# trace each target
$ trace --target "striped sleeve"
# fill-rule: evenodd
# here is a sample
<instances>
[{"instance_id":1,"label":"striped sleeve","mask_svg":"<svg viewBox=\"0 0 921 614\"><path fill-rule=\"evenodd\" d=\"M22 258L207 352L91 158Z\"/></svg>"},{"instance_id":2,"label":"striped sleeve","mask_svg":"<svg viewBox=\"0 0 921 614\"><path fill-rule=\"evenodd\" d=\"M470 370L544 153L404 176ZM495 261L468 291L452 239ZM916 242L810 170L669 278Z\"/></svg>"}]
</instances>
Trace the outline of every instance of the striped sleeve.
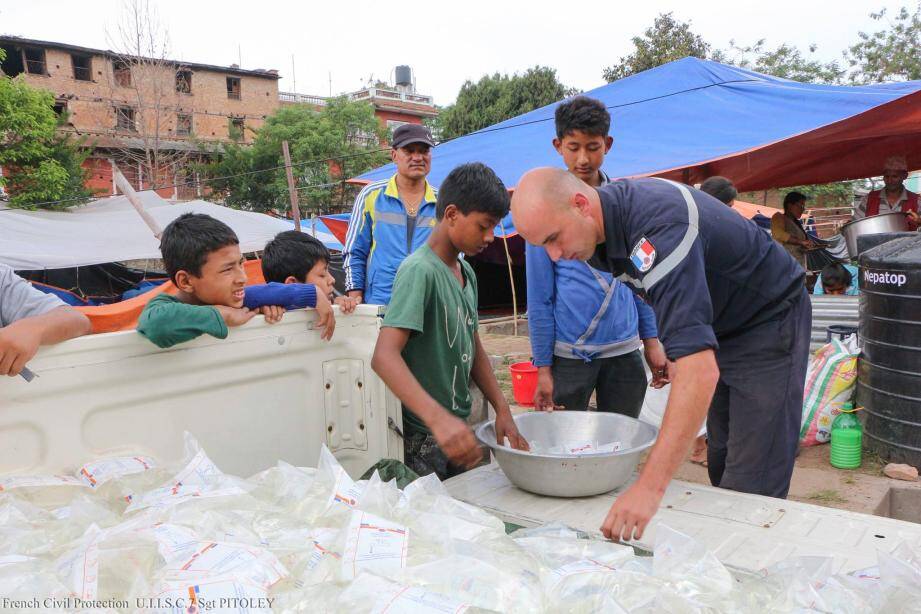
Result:
<instances>
[{"instance_id":1,"label":"striped sleeve","mask_svg":"<svg viewBox=\"0 0 921 614\"><path fill-rule=\"evenodd\" d=\"M343 263L345 274L345 287L346 291L365 289L365 282L367 262L373 239L372 234L371 211L378 191L386 185L386 181L369 184L363 188L355 199L344 246Z\"/></svg>"}]
</instances>

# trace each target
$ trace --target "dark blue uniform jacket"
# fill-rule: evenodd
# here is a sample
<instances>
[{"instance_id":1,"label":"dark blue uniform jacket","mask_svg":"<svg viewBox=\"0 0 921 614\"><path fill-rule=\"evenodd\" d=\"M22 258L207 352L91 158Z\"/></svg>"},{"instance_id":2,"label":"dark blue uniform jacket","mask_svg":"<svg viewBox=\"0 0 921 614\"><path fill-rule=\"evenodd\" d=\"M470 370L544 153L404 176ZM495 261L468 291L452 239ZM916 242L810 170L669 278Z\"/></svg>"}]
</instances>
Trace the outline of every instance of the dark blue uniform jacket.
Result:
<instances>
[{"instance_id":1,"label":"dark blue uniform jacket","mask_svg":"<svg viewBox=\"0 0 921 614\"><path fill-rule=\"evenodd\" d=\"M779 244L756 225L711 196L682 184L660 179L618 180L599 189L606 241L599 245L589 264L598 269L610 272L647 300L655 312L660 338L671 361L708 348L717 349L719 340L741 334L760 324L780 317L803 291L804 272Z\"/></svg>"}]
</instances>

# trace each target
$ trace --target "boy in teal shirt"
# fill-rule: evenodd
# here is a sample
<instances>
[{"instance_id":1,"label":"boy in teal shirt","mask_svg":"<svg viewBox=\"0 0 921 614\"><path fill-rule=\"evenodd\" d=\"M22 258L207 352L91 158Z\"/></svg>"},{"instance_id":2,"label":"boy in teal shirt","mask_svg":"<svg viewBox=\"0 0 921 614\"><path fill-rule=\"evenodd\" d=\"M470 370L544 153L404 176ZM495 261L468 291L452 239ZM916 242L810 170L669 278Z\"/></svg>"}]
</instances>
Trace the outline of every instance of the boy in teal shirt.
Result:
<instances>
[{"instance_id":1,"label":"boy in teal shirt","mask_svg":"<svg viewBox=\"0 0 921 614\"><path fill-rule=\"evenodd\" d=\"M496 431L499 444L507 437L514 448L527 449L529 445L519 433L477 333L477 285L473 269L459 254L473 256L492 243L494 226L508 213L510 200L506 188L490 168L478 163L457 166L444 181L437 196L436 215L438 223L426 244L406 259L397 272L392 294L372 360L372 368L403 403L405 464L422 476L434 472L442 481L473 466L483 457L475 438L465 421L471 411L470 376L496 410Z\"/></svg>"},{"instance_id":2,"label":"boy in teal shirt","mask_svg":"<svg viewBox=\"0 0 921 614\"><path fill-rule=\"evenodd\" d=\"M188 213L177 218L167 226L162 235L160 248L166 270L178 290L175 296L162 293L153 298L145 307L139 319L137 331L160 348L167 348L205 334L221 339L227 336L229 327L243 325L260 312L270 324L279 321L287 308L316 307L319 315L318 326L324 329L321 337L328 339L332 336L335 322L330 304L324 293L318 293L312 284L268 284L246 287L246 274L237 236L226 224L207 215Z\"/></svg>"}]
</instances>

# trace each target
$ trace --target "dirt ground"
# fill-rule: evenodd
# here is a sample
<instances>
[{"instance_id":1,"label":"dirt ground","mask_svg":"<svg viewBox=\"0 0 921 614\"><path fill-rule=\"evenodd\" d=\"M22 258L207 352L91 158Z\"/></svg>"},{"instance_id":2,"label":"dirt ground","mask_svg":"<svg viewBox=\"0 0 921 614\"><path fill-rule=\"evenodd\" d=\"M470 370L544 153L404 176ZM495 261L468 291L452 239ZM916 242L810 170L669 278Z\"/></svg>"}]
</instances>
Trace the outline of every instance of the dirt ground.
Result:
<instances>
[{"instance_id":1,"label":"dirt ground","mask_svg":"<svg viewBox=\"0 0 921 614\"><path fill-rule=\"evenodd\" d=\"M890 479L882 474L882 469L885 464L877 455L864 451L862 467L854 470L842 470L832 467L829 462L829 445L802 448L797 458L789 496L790 499L822 506L872 514L886 515L884 498L891 488L904 488L921 489L921 482L912 483ZM496 368L496 376L508 400L512 400L511 380L508 368L511 363L530 360L530 346L527 336L518 336L481 332L481 338L488 354L502 358ZM689 482L704 484L710 484L706 467L686 461L678 470L676 477ZM530 411L527 407L513 406L513 412Z\"/></svg>"}]
</instances>

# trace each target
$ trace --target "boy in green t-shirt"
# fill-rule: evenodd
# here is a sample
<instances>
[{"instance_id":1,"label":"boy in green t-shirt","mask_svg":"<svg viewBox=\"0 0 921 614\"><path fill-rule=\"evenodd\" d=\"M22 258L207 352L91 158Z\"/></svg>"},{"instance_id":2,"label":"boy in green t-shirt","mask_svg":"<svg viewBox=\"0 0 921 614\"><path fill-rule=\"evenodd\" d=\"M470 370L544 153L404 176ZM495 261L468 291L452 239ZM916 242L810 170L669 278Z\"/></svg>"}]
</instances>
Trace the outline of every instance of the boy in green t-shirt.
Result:
<instances>
[{"instance_id":1,"label":"boy in green t-shirt","mask_svg":"<svg viewBox=\"0 0 921 614\"><path fill-rule=\"evenodd\" d=\"M477 283L472 268L459 254L475 255L492 243L494 226L508 213L510 201L506 188L492 170L482 164L472 163L456 167L440 186L436 208L437 225L426 244L406 259L397 272L392 294L372 360L372 368L404 404L404 462L420 476L434 472L442 481L474 466L482 457L476 439L465 421L471 411L470 376L496 410L496 429L499 443L507 437L514 448L528 449L528 443L519 433L477 333Z\"/></svg>"}]
</instances>

